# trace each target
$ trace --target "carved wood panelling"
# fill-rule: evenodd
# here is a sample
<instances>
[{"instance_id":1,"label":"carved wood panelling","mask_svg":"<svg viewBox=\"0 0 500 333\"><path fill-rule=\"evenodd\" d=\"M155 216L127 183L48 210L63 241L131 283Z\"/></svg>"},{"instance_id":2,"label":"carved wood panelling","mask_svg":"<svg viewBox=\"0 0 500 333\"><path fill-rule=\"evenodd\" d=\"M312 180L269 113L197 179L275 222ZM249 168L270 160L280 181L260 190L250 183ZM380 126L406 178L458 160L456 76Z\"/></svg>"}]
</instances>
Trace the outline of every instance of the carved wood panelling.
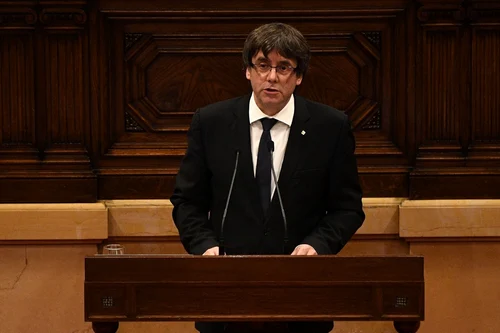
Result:
<instances>
[{"instance_id":1,"label":"carved wood panelling","mask_svg":"<svg viewBox=\"0 0 500 333\"><path fill-rule=\"evenodd\" d=\"M362 125L370 120L379 105L382 96L376 92L381 90L379 84L381 82L380 71L381 54L361 33L344 34L333 34L326 40L324 36L319 37L309 36L309 41L313 54L309 71L304 85L299 88L298 92L305 97L333 106L348 114L355 130L361 129ZM335 80L330 79L335 76Z\"/></svg>"},{"instance_id":2,"label":"carved wood panelling","mask_svg":"<svg viewBox=\"0 0 500 333\"><path fill-rule=\"evenodd\" d=\"M85 114L84 90L83 55L82 38L79 34L71 35L48 34L45 42L46 62L46 70L45 83L47 87L52 87L47 92L46 102L47 106L48 146L65 143L72 144L83 144L84 140L84 126L86 125Z\"/></svg>"},{"instance_id":3,"label":"carved wood panelling","mask_svg":"<svg viewBox=\"0 0 500 333\"><path fill-rule=\"evenodd\" d=\"M371 118L362 128L364 130L377 130L381 128L381 112L379 108L377 108L373 113L372 117Z\"/></svg>"},{"instance_id":4,"label":"carved wood panelling","mask_svg":"<svg viewBox=\"0 0 500 333\"><path fill-rule=\"evenodd\" d=\"M227 12L214 11L211 18L198 17L200 13L188 13L193 16L189 24L177 19L182 13L167 10L154 13L155 25L136 23L139 18L147 23L150 13L132 15L124 12L106 12L103 16L104 29L94 32L114 42L102 46L97 52L110 57L104 63L111 63L111 69L107 78L111 103L109 110L109 125L102 124L100 141L103 153L98 159L105 171L102 175L106 180L116 176L117 169L130 168L125 157L133 157L137 163L151 172L161 159L163 174L173 177L177 171L178 162L186 146L186 133L193 113L198 107L251 92L242 67L241 50L247 33L259 24L267 22L251 15L263 15L244 11L233 14L246 16L246 20L242 21L226 18ZM380 22L365 29L352 21L337 21L335 27L328 28L329 17L316 16L318 12L305 13L304 22L297 21L294 12L290 11L290 16L280 19L298 27L310 42L313 54L310 70L303 85L298 88L298 94L333 106L348 113L358 137L358 155L370 163L391 160L391 171L384 169L387 179L393 178L393 164L403 168L410 162L401 158L400 142L395 142L393 128L405 128L404 117L399 117L400 123L394 124L396 110L392 102L394 78L390 68L394 60L390 45L393 37L387 17L379 17ZM321 28L316 28L311 22L322 21ZM339 17L339 12L327 12L332 17ZM400 16L399 24L404 24L404 12ZM179 157L166 162L165 156ZM390 17L396 17L399 11L394 11ZM403 44L406 36L400 35ZM153 158L152 150L157 152ZM361 15L370 15L364 11Z\"/></svg>"},{"instance_id":5,"label":"carved wood panelling","mask_svg":"<svg viewBox=\"0 0 500 333\"><path fill-rule=\"evenodd\" d=\"M83 29L87 20L87 15L83 9L71 7L51 7L42 9L39 15L43 28L43 40L45 61L44 66L44 85L51 88L46 90L45 100L46 116L45 120L47 127L45 147L48 152L60 145L73 147L67 151L72 155L76 151L86 152L86 136L89 131L89 120L87 96L88 76L84 70L87 66L87 57L85 53L87 41L86 34Z\"/></svg>"},{"instance_id":6,"label":"carved wood panelling","mask_svg":"<svg viewBox=\"0 0 500 333\"><path fill-rule=\"evenodd\" d=\"M38 16L35 10L31 8L13 7L6 7L4 8L0 7L0 27L22 27L27 25L32 27L37 21Z\"/></svg>"},{"instance_id":7,"label":"carved wood panelling","mask_svg":"<svg viewBox=\"0 0 500 333\"><path fill-rule=\"evenodd\" d=\"M86 23L87 19L87 15L83 9L75 8L61 8L58 7L54 8L45 8L41 10L40 17L40 22L48 26L67 26L72 27L75 25L82 25Z\"/></svg>"},{"instance_id":8,"label":"carved wood panelling","mask_svg":"<svg viewBox=\"0 0 500 333\"><path fill-rule=\"evenodd\" d=\"M127 34L125 38L127 52L125 56L128 65L125 69L128 106L128 111L137 122L142 123L152 131L166 131L178 128L182 129L186 128L195 109L202 106L249 92L249 86L241 66L241 46L244 40L243 36L239 37L203 35L199 37L151 36L145 38L143 34ZM299 88L300 93L307 97L318 100L338 108L349 114L355 127L374 118L379 98L376 94L378 81L380 54L365 43L359 42L360 36L350 34L330 35L329 44L324 43L321 37L309 36L314 54L306 84ZM380 126L375 117L371 127ZM330 80L331 76L335 76L337 80ZM141 43L136 42L142 36ZM196 50L190 45L197 45ZM317 38L319 46L315 46ZM227 82L233 82L228 87Z\"/></svg>"},{"instance_id":9,"label":"carved wood panelling","mask_svg":"<svg viewBox=\"0 0 500 333\"><path fill-rule=\"evenodd\" d=\"M460 59L456 56L459 50L459 40L458 31L453 30L444 32L438 31L428 31L425 35L424 39L423 62L423 69L424 77L422 82L424 98L422 120L419 124L421 127L421 138L422 142L437 141L446 141L452 143L458 144L459 136L459 96L458 96L460 80Z\"/></svg>"},{"instance_id":10,"label":"carved wood panelling","mask_svg":"<svg viewBox=\"0 0 500 333\"><path fill-rule=\"evenodd\" d=\"M236 45L243 44L242 38L235 38L233 43L228 36L192 36L188 37L170 36L150 36L131 47L125 55L125 60L127 65L125 69L127 110L136 121L151 131L166 131L185 130L189 124L194 110L207 104L230 98L249 91L248 86L241 67L241 52ZM229 44L235 44L234 48L228 48ZM197 45L195 50L191 45ZM227 81L232 84L227 86Z\"/></svg>"},{"instance_id":11,"label":"carved wood panelling","mask_svg":"<svg viewBox=\"0 0 500 333\"><path fill-rule=\"evenodd\" d=\"M63 2L43 1L24 1L18 3L32 8L14 8L14 2L0 2L0 80L1 134L0 180L2 189L10 189L0 192L0 202L87 202L97 200L97 183L90 164L88 145L90 141L90 118L88 106L88 66L87 62L88 42L86 29L87 15L84 8L85 1L67 1Z\"/></svg>"},{"instance_id":12,"label":"carved wood panelling","mask_svg":"<svg viewBox=\"0 0 500 333\"><path fill-rule=\"evenodd\" d=\"M472 22L472 44L471 59L472 65L471 88L471 138L468 153L468 166L481 166L500 167L500 64L498 60L500 56L500 3L497 8L482 8L478 5L471 8L469 12Z\"/></svg>"},{"instance_id":13,"label":"carved wood panelling","mask_svg":"<svg viewBox=\"0 0 500 333\"><path fill-rule=\"evenodd\" d=\"M490 169L500 169L500 69L499 61L500 57L500 1L472 1L468 7L468 14L472 31L471 44L472 42L471 53L472 72L471 79L471 142L468 153L468 165L475 166L486 166ZM494 184L490 181L487 188L498 188L498 184Z\"/></svg>"},{"instance_id":14,"label":"carved wood panelling","mask_svg":"<svg viewBox=\"0 0 500 333\"><path fill-rule=\"evenodd\" d=\"M463 134L460 127L464 117L462 112L464 107L461 92L464 83L463 79L462 58L460 57L463 40L463 32L460 26L464 18L465 9L458 3L449 3L445 4L427 4L417 10L417 17L420 21L420 33L417 62L417 79L418 85L416 117L417 134L416 141L417 146L416 165L417 169L413 173L414 177L421 168L451 167L465 165L465 156L463 152Z\"/></svg>"},{"instance_id":15,"label":"carved wood panelling","mask_svg":"<svg viewBox=\"0 0 500 333\"><path fill-rule=\"evenodd\" d=\"M478 0L473 0L465 4L467 11L467 17L470 23L474 26L486 26L499 28L498 27L500 24L500 4L498 1Z\"/></svg>"},{"instance_id":16,"label":"carved wood panelling","mask_svg":"<svg viewBox=\"0 0 500 333\"><path fill-rule=\"evenodd\" d=\"M417 130L417 154L416 164L418 168L425 167L430 168L438 166L445 167L463 165L465 160L463 152L463 134L460 129L464 119L462 111L464 107L460 92L463 87L463 60L460 56L463 41L460 25L464 18L465 9L458 4L449 3L447 4L432 4L421 7L416 13L422 27L420 33L417 75L418 89L416 122Z\"/></svg>"},{"instance_id":17,"label":"carved wood panelling","mask_svg":"<svg viewBox=\"0 0 500 333\"><path fill-rule=\"evenodd\" d=\"M474 142L481 141L495 141L500 142L500 30L479 30L475 29L473 35L472 70L473 75L472 82L472 106L471 113L474 115L472 125L473 129L472 133Z\"/></svg>"},{"instance_id":18,"label":"carved wood panelling","mask_svg":"<svg viewBox=\"0 0 500 333\"><path fill-rule=\"evenodd\" d=\"M477 198L499 197L500 169L500 68L500 2L483 0L355 0L328 0L272 2L261 8L252 1L206 0L201 11L197 1L114 0L20 1L0 0L0 190L0 202L77 202L101 199L166 198L171 194L175 175L186 146L186 134L193 112L200 106L251 92L242 67L241 51L245 37L251 29L266 22L281 21L296 26L308 38L313 54L310 70L297 92L304 96L336 107L347 113L355 131L360 176L365 196L396 196L416 198Z\"/></svg>"},{"instance_id":19,"label":"carved wood panelling","mask_svg":"<svg viewBox=\"0 0 500 333\"><path fill-rule=\"evenodd\" d=\"M499 46L500 19L497 13L500 8L500 3L491 1L453 1L438 3L434 1L422 0L417 16L420 21L421 31L420 45L417 82L423 100L416 110L426 122L418 125L422 134L417 142L418 148L416 167L410 176L410 198L457 198L462 197L475 198L498 197L500 193L495 187L500 181L500 175L497 171L500 164L500 133L497 129L499 108L494 96L498 94L498 74L490 76ZM430 34L434 35L434 40L429 38ZM429 52L433 46L435 52Z\"/></svg>"},{"instance_id":20,"label":"carved wood panelling","mask_svg":"<svg viewBox=\"0 0 500 333\"><path fill-rule=\"evenodd\" d=\"M33 31L24 32L17 31L14 33L0 35L0 108L1 112L0 119L0 139L2 151L16 149L23 146L32 146L35 142L35 115L34 111L35 101L34 76L34 58L33 54L34 44Z\"/></svg>"}]
</instances>

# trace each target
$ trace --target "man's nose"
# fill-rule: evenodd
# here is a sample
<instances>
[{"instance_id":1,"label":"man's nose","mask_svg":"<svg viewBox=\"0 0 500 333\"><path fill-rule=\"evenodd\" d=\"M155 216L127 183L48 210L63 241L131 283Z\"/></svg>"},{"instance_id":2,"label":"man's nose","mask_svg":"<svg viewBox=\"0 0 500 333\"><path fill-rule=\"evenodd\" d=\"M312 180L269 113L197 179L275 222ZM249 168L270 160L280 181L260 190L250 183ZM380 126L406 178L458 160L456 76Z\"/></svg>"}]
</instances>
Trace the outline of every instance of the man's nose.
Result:
<instances>
[{"instance_id":1,"label":"man's nose","mask_svg":"<svg viewBox=\"0 0 500 333\"><path fill-rule=\"evenodd\" d=\"M273 82L277 81L277 69L273 67L272 67L268 74L268 78L267 76L268 81Z\"/></svg>"}]
</instances>

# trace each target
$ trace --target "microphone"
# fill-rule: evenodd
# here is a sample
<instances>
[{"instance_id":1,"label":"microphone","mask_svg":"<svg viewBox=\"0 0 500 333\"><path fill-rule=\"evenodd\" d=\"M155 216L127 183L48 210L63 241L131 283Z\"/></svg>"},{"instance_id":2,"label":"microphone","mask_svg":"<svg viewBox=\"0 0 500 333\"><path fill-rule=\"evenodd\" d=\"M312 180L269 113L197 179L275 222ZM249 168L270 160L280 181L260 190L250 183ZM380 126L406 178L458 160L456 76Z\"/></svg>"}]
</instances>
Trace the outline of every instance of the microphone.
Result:
<instances>
[{"instance_id":1,"label":"microphone","mask_svg":"<svg viewBox=\"0 0 500 333\"><path fill-rule=\"evenodd\" d=\"M224 226L228 208L232 192L236 174L237 173L239 157L239 149L236 149L236 153L235 164L233 171L233 173L230 185L228 195L221 222L220 232L219 243L219 255L222 255L221 256L225 254L224 239Z\"/></svg>"},{"instance_id":2,"label":"microphone","mask_svg":"<svg viewBox=\"0 0 500 333\"><path fill-rule=\"evenodd\" d=\"M271 169L276 191L278 196L280 207L284 225L284 242L283 251L285 255L287 253L288 243L288 229L286 216L283 203L282 200L274 167L273 163L274 141L271 140L267 142L267 147L271 157Z\"/></svg>"}]
</instances>

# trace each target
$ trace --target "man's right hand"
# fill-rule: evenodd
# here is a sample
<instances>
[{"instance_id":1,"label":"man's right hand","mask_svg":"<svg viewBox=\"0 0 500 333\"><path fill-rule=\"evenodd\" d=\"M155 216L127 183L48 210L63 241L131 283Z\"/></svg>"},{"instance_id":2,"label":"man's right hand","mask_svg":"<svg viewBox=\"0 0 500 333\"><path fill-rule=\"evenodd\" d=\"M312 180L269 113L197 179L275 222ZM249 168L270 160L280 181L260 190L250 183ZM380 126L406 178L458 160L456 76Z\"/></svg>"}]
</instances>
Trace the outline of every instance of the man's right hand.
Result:
<instances>
[{"instance_id":1,"label":"man's right hand","mask_svg":"<svg viewBox=\"0 0 500 333\"><path fill-rule=\"evenodd\" d=\"M217 247L213 247L206 250L203 254L204 255L219 255L219 247L215 246Z\"/></svg>"}]
</instances>

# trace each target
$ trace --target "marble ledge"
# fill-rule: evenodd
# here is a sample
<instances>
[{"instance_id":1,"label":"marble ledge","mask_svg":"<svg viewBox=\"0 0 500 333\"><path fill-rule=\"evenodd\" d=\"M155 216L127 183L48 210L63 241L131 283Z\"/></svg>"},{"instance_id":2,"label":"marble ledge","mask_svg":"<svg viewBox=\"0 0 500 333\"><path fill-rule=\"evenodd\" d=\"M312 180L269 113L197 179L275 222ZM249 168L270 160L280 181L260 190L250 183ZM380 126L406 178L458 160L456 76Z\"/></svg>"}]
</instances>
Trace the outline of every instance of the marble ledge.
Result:
<instances>
[{"instance_id":1,"label":"marble ledge","mask_svg":"<svg viewBox=\"0 0 500 333\"><path fill-rule=\"evenodd\" d=\"M108 215L109 237L151 237L174 236L178 236L178 231L174 224L172 217L172 212L173 206L169 200L119 200L115 201L105 201L104 203L108 209Z\"/></svg>"},{"instance_id":2,"label":"marble ledge","mask_svg":"<svg viewBox=\"0 0 500 333\"><path fill-rule=\"evenodd\" d=\"M401 205L399 211L400 216L399 223L400 228L399 233L401 237L411 239L423 238L428 239L450 238L472 240L477 239L488 240L488 238L497 239L500 237L500 200L420 200L416 201L404 201Z\"/></svg>"},{"instance_id":3,"label":"marble ledge","mask_svg":"<svg viewBox=\"0 0 500 333\"><path fill-rule=\"evenodd\" d=\"M173 207L169 200L118 200L114 201L105 201L104 204L108 207L109 215L109 237L117 237L178 236L178 231L174 224L172 217L172 211ZM358 232L358 234L367 235L397 235L399 231L399 206L404 200L404 198L364 198L363 203L366 216L365 222Z\"/></svg>"},{"instance_id":4,"label":"marble ledge","mask_svg":"<svg viewBox=\"0 0 500 333\"><path fill-rule=\"evenodd\" d=\"M171 215L173 207L169 200L114 200L88 204L0 204L0 242L32 240L62 240L102 240L111 237L152 237L179 236ZM404 198L363 198L366 221L356 234L365 236L398 236L408 240L412 238L481 237L500 237L500 200L408 200Z\"/></svg>"},{"instance_id":5,"label":"marble ledge","mask_svg":"<svg viewBox=\"0 0 500 333\"><path fill-rule=\"evenodd\" d=\"M406 208L428 208L432 207L451 208L474 208L495 207L500 208L500 199L448 199L446 200L403 200L401 203L401 207Z\"/></svg>"},{"instance_id":6,"label":"marble ledge","mask_svg":"<svg viewBox=\"0 0 500 333\"><path fill-rule=\"evenodd\" d=\"M72 241L100 240L108 238L107 213L107 207L102 203L90 203L86 204L0 204L0 241Z\"/></svg>"},{"instance_id":7,"label":"marble ledge","mask_svg":"<svg viewBox=\"0 0 500 333\"><path fill-rule=\"evenodd\" d=\"M399 231L399 205L406 199L402 198L363 198L363 208L366 216L363 224L357 232L358 235L398 235Z\"/></svg>"}]
</instances>

